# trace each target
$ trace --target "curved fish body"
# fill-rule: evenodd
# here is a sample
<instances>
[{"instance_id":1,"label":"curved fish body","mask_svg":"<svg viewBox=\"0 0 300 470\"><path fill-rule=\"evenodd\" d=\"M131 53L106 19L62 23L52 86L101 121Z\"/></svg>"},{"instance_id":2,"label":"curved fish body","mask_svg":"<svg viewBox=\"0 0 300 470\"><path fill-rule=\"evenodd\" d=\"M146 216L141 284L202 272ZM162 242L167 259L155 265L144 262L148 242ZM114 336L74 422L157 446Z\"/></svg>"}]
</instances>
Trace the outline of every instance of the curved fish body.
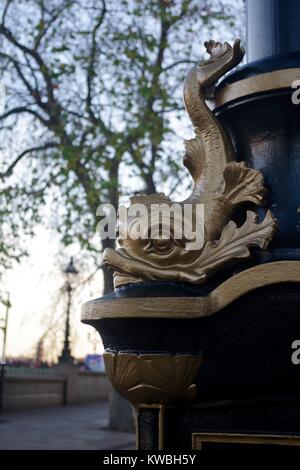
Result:
<instances>
[{"instance_id":1,"label":"curved fish body","mask_svg":"<svg viewBox=\"0 0 300 470\"><path fill-rule=\"evenodd\" d=\"M211 274L235 258L244 258L250 256L249 247L254 246L265 248L271 239L276 226L270 211L261 223L256 223L256 215L248 211L245 223L239 228L230 218L234 209L240 202L249 201L259 205L263 203L265 192L263 178L260 172L246 167L244 162L236 162L233 146L225 131L207 105L206 99L212 99L215 84L221 76L234 67L243 59L244 51L240 46L240 41L236 40L233 46L212 41L205 43L206 49L210 56L208 60L195 65L187 75L184 84L184 101L187 112L194 128L195 137L185 142L186 152L182 163L188 168L193 180L193 188L190 196L179 204L183 207L190 203L194 215L199 204L204 204L204 241L198 248L191 250L189 242L184 236L180 239L176 238L176 229L188 222L176 216L172 217L169 236L153 239L148 217L141 218L133 217L126 222L128 229L128 237L119 241L121 247L117 250L108 249L104 251L103 261L114 273L115 286L146 280L172 280L196 283L202 283ZM163 194L145 196L137 196L131 199L132 204L140 203L145 205L150 212L155 204L157 212L161 205L172 206L173 202ZM137 225L144 236L139 238L135 237ZM188 221L193 228L195 222Z\"/></svg>"}]
</instances>

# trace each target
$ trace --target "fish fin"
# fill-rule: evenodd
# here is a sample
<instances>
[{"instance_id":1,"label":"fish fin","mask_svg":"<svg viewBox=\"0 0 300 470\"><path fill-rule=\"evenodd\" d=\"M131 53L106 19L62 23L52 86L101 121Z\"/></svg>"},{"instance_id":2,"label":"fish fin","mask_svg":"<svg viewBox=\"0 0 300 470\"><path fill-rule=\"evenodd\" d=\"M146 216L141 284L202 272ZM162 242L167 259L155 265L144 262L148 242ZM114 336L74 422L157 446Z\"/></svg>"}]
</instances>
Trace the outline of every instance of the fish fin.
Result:
<instances>
[{"instance_id":1,"label":"fish fin","mask_svg":"<svg viewBox=\"0 0 300 470\"><path fill-rule=\"evenodd\" d=\"M260 206L264 203L266 192L263 176L259 171L246 166L245 162L231 162L226 165L224 172L224 188L222 194L219 198L224 203L229 204L232 206L248 201Z\"/></svg>"},{"instance_id":2,"label":"fish fin","mask_svg":"<svg viewBox=\"0 0 300 470\"><path fill-rule=\"evenodd\" d=\"M189 171L194 181L199 180L201 176L205 162L205 152L203 144L203 140L197 128L195 131L195 138L189 140L185 140L184 145L185 143L185 154L183 158L183 163Z\"/></svg>"}]
</instances>

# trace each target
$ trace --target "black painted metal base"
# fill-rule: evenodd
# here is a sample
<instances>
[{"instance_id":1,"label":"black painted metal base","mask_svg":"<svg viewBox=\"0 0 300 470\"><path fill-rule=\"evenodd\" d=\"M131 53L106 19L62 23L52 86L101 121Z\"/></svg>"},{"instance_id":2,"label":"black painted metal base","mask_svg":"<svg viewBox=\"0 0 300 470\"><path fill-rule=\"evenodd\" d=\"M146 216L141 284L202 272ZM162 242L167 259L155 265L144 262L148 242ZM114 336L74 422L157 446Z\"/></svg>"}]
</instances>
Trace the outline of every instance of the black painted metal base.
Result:
<instances>
[{"instance_id":1,"label":"black painted metal base","mask_svg":"<svg viewBox=\"0 0 300 470\"><path fill-rule=\"evenodd\" d=\"M259 448L271 446L276 446L275 436L286 437L285 446L293 447L293 439L289 436L298 436L297 445L300 452L300 405L299 394L284 398L276 396L261 397L257 396L249 399L219 402L215 401L205 402L192 406L179 406L175 408L169 407L165 408L164 441L164 450L184 449L189 450L193 448L200 450L199 441L203 441L202 450L218 449L241 448L248 450L250 442L253 451L253 443L251 443L251 436L261 436ZM206 444L204 434L210 434L211 442ZM244 437L244 444L239 444L240 436ZM227 439L230 434L235 434L231 441ZM216 439L222 433L221 439Z\"/></svg>"},{"instance_id":2,"label":"black painted metal base","mask_svg":"<svg viewBox=\"0 0 300 470\"><path fill-rule=\"evenodd\" d=\"M300 367L293 364L291 358L293 352L292 343L300 337L300 284L280 284L259 289L239 299L225 309L209 317L196 319L122 318L89 321L100 333L106 350L129 351L138 353L165 352L172 354L179 353L203 353L204 360L196 379L199 399L240 397L263 391L266 393L273 392L293 393L296 389L300 394Z\"/></svg>"}]
</instances>

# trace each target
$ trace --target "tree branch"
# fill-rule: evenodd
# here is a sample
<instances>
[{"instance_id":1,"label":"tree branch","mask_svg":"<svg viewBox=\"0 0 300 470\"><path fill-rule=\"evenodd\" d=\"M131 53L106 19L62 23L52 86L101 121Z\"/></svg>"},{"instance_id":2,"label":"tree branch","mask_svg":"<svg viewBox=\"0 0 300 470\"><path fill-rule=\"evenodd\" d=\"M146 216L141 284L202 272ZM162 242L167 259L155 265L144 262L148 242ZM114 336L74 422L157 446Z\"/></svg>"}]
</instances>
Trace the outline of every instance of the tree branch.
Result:
<instances>
[{"instance_id":1,"label":"tree branch","mask_svg":"<svg viewBox=\"0 0 300 470\"><path fill-rule=\"evenodd\" d=\"M92 108L92 87L94 76L94 68L97 48L97 44L96 39L97 33L103 22L106 14L106 4L104 0L102 0L102 11L100 16L93 29L92 34L92 40L89 64L87 68L87 90L86 105L87 111L93 124L100 124L102 128L106 128L103 122L97 117L95 115Z\"/></svg>"},{"instance_id":2,"label":"tree branch","mask_svg":"<svg viewBox=\"0 0 300 470\"><path fill-rule=\"evenodd\" d=\"M39 67L39 69L45 80L46 84L49 105L54 105L55 101L53 90L53 86L51 76L48 68L46 64L36 49L29 48L18 41L8 28L7 28L2 24L0 24L0 34L4 36L8 41L20 50L26 55L29 55L35 60Z\"/></svg>"},{"instance_id":3,"label":"tree branch","mask_svg":"<svg viewBox=\"0 0 300 470\"><path fill-rule=\"evenodd\" d=\"M21 69L20 65L14 58L9 55L5 53L0 52L0 56L4 58L5 58L12 63L18 75L23 83L30 94L35 100L40 107L44 110L46 109L46 105L42 101L41 96L38 89L36 87L34 90L26 78L22 70Z\"/></svg>"},{"instance_id":4,"label":"tree branch","mask_svg":"<svg viewBox=\"0 0 300 470\"><path fill-rule=\"evenodd\" d=\"M58 144L54 142L51 142L44 145L32 147L27 149L20 153L4 172L0 172L0 177L3 178L10 176L11 176L15 167L25 156L32 153L33 152L45 150L51 148L59 147L58 146Z\"/></svg>"},{"instance_id":5,"label":"tree branch","mask_svg":"<svg viewBox=\"0 0 300 470\"><path fill-rule=\"evenodd\" d=\"M57 174L51 176L48 181L44 184L44 186L38 189L36 189L32 191L26 192L26 195L29 196L37 196L43 194L45 190L49 187L51 183L53 183L60 174L60 170Z\"/></svg>"},{"instance_id":6,"label":"tree branch","mask_svg":"<svg viewBox=\"0 0 300 470\"><path fill-rule=\"evenodd\" d=\"M167 66L163 68L162 67L162 72L165 72L181 64L196 64L196 61L192 60L185 59L174 62L174 63Z\"/></svg>"},{"instance_id":7,"label":"tree branch","mask_svg":"<svg viewBox=\"0 0 300 470\"><path fill-rule=\"evenodd\" d=\"M63 12L65 9L69 7L72 3L71 1L65 1L61 7L57 9L57 11L53 13L51 18L47 23L47 24L39 33L36 37L35 40L35 49L39 49L38 48L43 38L47 33L50 28L55 22ZM43 13L42 16L41 20L43 21ZM45 8L43 12L47 11ZM43 7L44 9L44 5L43 3Z\"/></svg>"},{"instance_id":8,"label":"tree branch","mask_svg":"<svg viewBox=\"0 0 300 470\"><path fill-rule=\"evenodd\" d=\"M5 22L6 17L9 7L12 2L12 0L7 0L6 4L3 10L2 20L2 24L6 23Z\"/></svg>"},{"instance_id":9,"label":"tree branch","mask_svg":"<svg viewBox=\"0 0 300 470\"><path fill-rule=\"evenodd\" d=\"M36 111L25 106L19 106L14 108L13 108L8 111L7 111L1 115L0 116L0 121L4 119L5 119L11 115L15 115L23 113L28 113L34 116L40 120L45 126L49 127L49 122L45 119Z\"/></svg>"}]
</instances>

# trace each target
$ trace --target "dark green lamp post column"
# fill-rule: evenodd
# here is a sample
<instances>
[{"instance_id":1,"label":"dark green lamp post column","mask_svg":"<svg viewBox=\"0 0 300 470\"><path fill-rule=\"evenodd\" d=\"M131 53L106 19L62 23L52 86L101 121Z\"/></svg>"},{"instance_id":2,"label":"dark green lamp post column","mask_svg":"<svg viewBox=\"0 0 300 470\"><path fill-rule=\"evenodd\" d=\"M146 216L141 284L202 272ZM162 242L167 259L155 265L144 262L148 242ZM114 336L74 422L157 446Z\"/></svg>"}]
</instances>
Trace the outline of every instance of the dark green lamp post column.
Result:
<instances>
[{"instance_id":1,"label":"dark green lamp post column","mask_svg":"<svg viewBox=\"0 0 300 470\"><path fill-rule=\"evenodd\" d=\"M64 271L67 277L66 290L68 296L67 305L65 325L64 343L62 352L59 358L59 364L68 364L73 363L74 360L71 353L70 342L70 315L71 311L72 289L73 291L72 285L72 281L74 277L78 274L78 272L74 265L72 256L69 263Z\"/></svg>"},{"instance_id":2,"label":"dark green lamp post column","mask_svg":"<svg viewBox=\"0 0 300 470\"><path fill-rule=\"evenodd\" d=\"M247 0L247 64L235 70L222 80L217 89L215 113L218 118L233 140L239 160L246 161L248 165L262 172L268 192L268 206L259 213L264 214L270 208L278 223L278 228L268 251L253 258L254 263L267 261L300 259L300 203L299 186L300 164L299 153L300 131L299 127L300 117L300 105L296 105L292 99L295 84L300 78L300 35L299 31L300 13L300 2L295 0Z\"/></svg>"},{"instance_id":3,"label":"dark green lamp post column","mask_svg":"<svg viewBox=\"0 0 300 470\"><path fill-rule=\"evenodd\" d=\"M299 0L246 0L247 16L247 58L248 62L264 58L278 54L283 54L300 50L300 33L299 28L300 8L300 4Z\"/></svg>"}]
</instances>

